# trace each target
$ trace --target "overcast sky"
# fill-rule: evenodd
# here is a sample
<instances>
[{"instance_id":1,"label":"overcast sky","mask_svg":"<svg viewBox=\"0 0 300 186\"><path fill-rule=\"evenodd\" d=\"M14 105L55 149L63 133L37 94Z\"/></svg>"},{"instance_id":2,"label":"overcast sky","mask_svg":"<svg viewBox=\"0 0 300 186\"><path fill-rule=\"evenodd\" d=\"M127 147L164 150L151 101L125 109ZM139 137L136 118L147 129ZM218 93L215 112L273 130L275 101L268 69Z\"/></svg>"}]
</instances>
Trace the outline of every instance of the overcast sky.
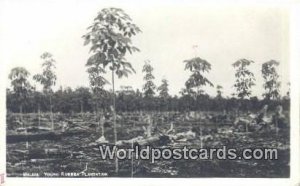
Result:
<instances>
[{"instance_id":1,"label":"overcast sky","mask_svg":"<svg viewBox=\"0 0 300 186\"><path fill-rule=\"evenodd\" d=\"M25 1L9 0L1 1L0 12L0 54L8 72L14 67L23 66L33 75L41 71L41 64L40 55L46 51L52 53L57 63L57 86L69 87L89 86L88 75L86 71L85 64L89 56L89 47L83 45L82 35L86 34L86 29L93 21L99 10L108 7L116 7L124 9L143 32L134 38L133 43L142 51L126 57L132 63L137 73L116 82L117 88L123 85L130 85L141 90L143 82L143 76L141 70L145 60L150 60L154 68L155 84L159 85L163 77L169 81L171 95L178 94L188 77L190 72L185 72L183 60L190 59L196 55L210 62L212 66L212 70L207 76L214 84L223 86L225 95L230 95L234 90L232 86L234 82L234 70L231 64L239 59L244 58L249 59L255 62L251 67L256 77L256 85L253 89L253 95L261 97L262 91L261 64L272 59L280 62L279 72L282 83L281 93L285 94L287 90L287 82L289 82L288 68L288 15L284 9L273 7L260 7L214 6L199 4L166 3L162 4L155 3L147 4L143 3L122 4L115 2L111 4L101 0L93 1L75 0L69 1L54 0L42 1ZM211 95L215 95L216 89L208 87L203 89ZM193 45L198 45L197 51L193 49Z\"/></svg>"}]
</instances>

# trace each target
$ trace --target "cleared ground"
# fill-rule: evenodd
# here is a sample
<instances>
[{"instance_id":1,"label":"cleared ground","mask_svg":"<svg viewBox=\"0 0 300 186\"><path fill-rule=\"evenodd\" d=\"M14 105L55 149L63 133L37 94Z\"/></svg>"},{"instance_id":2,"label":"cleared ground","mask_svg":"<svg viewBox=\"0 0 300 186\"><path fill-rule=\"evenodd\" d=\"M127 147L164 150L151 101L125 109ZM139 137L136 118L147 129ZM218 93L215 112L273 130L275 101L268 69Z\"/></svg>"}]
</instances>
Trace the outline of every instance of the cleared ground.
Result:
<instances>
[{"instance_id":1,"label":"cleared ground","mask_svg":"<svg viewBox=\"0 0 300 186\"><path fill-rule=\"evenodd\" d=\"M54 124L55 128L54 132L48 131L51 127L50 114L42 114L39 120L37 114L23 114L23 122L19 122L20 114L7 114L7 176L12 177L27 176L23 173L39 173L40 178L45 176L45 172L53 173L70 172L81 173L105 173L101 176L136 177L289 177L289 156L290 152L289 143L289 127L280 130L277 134L273 128L264 129L257 131L250 128L248 133L242 126L234 126L234 117L229 114L226 118L219 117L222 113L200 113L204 116L210 116L196 119L187 118L185 114L172 112L173 113L151 113L156 125L161 130L166 130L170 128L170 122L174 123L174 133L185 132L194 127L200 129L202 137L208 136L201 140L203 148L209 148L227 146L227 148L235 148L239 149L248 148L274 148L278 149L278 160L165 160L159 160L154 163L144 160L129 160L119 161L119 172L115 173L115 160L101 160L98 146L91 145L101 136L101 127L98 127L98 123L94 114L54 114ZM147 128L148 124L144 119L146 114L136 113L119 113L119 117L117 123L118 140L128 140L138 136L144 136L144 131L143 126ZM153 147L163 147L177 148L185 146L192 148L200 148L200 136L190 140L186 140L152 143ZM105 124L105 136L108 141L113 143L113 125L108 120ZM34 136L30 140L22 139L12 140L23 135L30 135ZM38 134L47 136L46 139L35 139ZM24 128L30 129L26 133L20 129ZM65 131L62 130L62 126L67 124Z\"/></svg>"}]
</instances>

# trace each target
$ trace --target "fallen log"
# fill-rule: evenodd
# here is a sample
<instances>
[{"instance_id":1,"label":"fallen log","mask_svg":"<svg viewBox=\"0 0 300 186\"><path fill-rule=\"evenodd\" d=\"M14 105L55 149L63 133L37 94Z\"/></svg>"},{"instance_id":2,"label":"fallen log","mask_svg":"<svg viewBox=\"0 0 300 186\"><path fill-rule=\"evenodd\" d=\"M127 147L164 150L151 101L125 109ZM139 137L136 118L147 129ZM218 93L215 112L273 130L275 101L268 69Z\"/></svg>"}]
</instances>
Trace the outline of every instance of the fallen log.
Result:
<instances>
[{"instance_id":1,"label":"fallen log","mask_svg":"<svg viewBox=\"0 0 300 186\"><path fill-rule=\"evenodd\" d=\"M42 132L44 133L32 134L17 134L7 135L6 142L9 143L15 143L29 141L49 140L59 140L61 136L61 134L57 134L53 132Z\"/></svg>"},{"instance_id":2,"label":"fallen log","mask_svg":"<svg viewBox=\"0 0 300 186\"><path fill-rule=\"evenodd\" d=\"M29 151L28 156L27 154L27 159L41 159L56 158L65 158L71 155L71 151L66 150L62 149L57 149L53 148L55 149L36 149Z\"/></svg>"},{"instance_id":3,"label":"fallen log","mask_svg":"<svg viewBox=\"0 0 300 186\"><path fill-rule=\"evenodd\" d=\"M33 133L11 134L7 134L6 141L8 143L12 143L25 142L45 140L51 140L56 141L54 140L59 140L63 137L65 137L85 133L85 131L69 131L65 132L49 132Z\"/></svg>"},{"instance_id":4,"label":"fallen log","mask_svg":"<svg viewBox=\"0 0 300 186\"><path fill-rule=\"evenodd\" d=\"M118 146L134 145L138 145L142 146L149 145L153 145L155 144L161 146L161 145L165 145L171 142L170 136L164 135L155 135L157 136L153 136L146 138L144 138L140 136L129 140L119 140L117 143Z\"/></svg>"}]
</instances>

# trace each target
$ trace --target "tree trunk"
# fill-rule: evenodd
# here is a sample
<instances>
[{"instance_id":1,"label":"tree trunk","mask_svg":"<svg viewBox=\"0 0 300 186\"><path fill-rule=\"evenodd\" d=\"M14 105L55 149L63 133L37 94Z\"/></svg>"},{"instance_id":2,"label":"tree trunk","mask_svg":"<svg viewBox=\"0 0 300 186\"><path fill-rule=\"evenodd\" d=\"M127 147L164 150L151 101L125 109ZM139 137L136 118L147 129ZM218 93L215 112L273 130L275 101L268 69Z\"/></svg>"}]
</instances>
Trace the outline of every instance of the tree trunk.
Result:
<instances>
[{"instance_id":1,"label":"tree trunk","mask_svg":"<svg viewBox=\"0 0 300 186\"><path fill-rule=\"evenodd\" d=\"M198 102L200 94L200 88L198 85L197 89L196 100L195 98L196 105L196 109L197 111L200 110L198 104L199 100Z\"/></svg>"},{"instance_id":2,"label":"tree trunk","mask_svg":"<svg viewBox=\"0 0 300 186\"><path fill-rule=\"evenodd\" d=\"M26 127L24 122L23 121L23 107L21 103L20 105L20 109L19 107L20 111L20 113L21 121L24 129ZM29 143L27 139L25 145L26 145L26 149L30 148L29 147ZM25 130L25 134L27 137L27 127Z\"/></svg>"},{"instance_id":3,"label":"tree trunk","mask_svg":"<svg viewBox=\"0 0 300 186\"><path fill-rule=\"evenodd\" d=\"M275 119L275 124L276 132L276 136L278 136L279 129L278 128L278 116L276 114Z\"/></svg>"},{"instance_id":4,"label":"tree trunk","mask_svg":"<svg viewBox=\"0 0 300 186\"><path fill-rule=\"evenodd\" d=\"M80 104L81 103L80 107L81 105L81 115L83 118L83 102L81 100Z\"/></svg>"},{"instance_id":5,"label":"tree trunk","mask_svg":"<svg viewBox=\"0 0 300 186\"><path fill-rule=\"evenodd\" d=\"M116 117L116 107L115 92L114 76L114 64L113 62L112 77L112 81L113 99L112 98L113 102L113 118L114 134L114 140L116 146L117 140L117 132ZM118 160L119 159L115 158L115 172L118 173Z\"/></svg>"},{"instance_id":6,"label":"tree trunk","mask_svg":"<svg viewBox=\"0 0 300 186\"><path fill-rule=\"evenodd\" d=\"M100 122L101 126L101 130L102 136L105 136L105 131L104 127L105 119L103 116L103 114L102 112L100 119L101 124Z\"/></svg>"},{"instance_id":7,"label":"tree trunk","mask_svg":"<svg viewBox=\"0 0 300 186\"><path fill-rule=\"evenodd\" d=\"M51 121L51 125L53 132L54 130L54 123L53 118L52 105L52 99L51 95L49 95L50 103L50 112L51 116L50 114Z\"/></svg>"},{"instance_id":8,"label":"tree trunk","mask_svg":"<svg viewBox=\"0 0 300 186\"><path fill-rule=\"evenodd\" d=\"M24 128L23 115L23 108L21 103L19 107L20 119L21 121Z\"/></svg>"},{"instance_id":9,"label":"tree trunk","mask_svg":"<svg viewBox=\"0 0 300 186\"><path fill-rule=\"evenodd\" d=\"M134 156L133 158L134 154L135 153L131 152L131 177L133 177L134 163ZM133 150L133 142L132 140L131 147Z\"/></svg>"},{"instance_id":10,"label":"tree trunk","mask_svg":"<svg viewBox=\"0 0 300 186\"><path fill-rule=\"evenodd\" d=\"M204 145L203 146L202 134L202 130L201 121L199 122L200 126L199 124L200 130L199 134L200 132L200 148L202 149Z\"/></svg>"},{"instance_id":11,"label":"tree trunk","mask_svg":"<svg viewBox=\"0 0 300 186\"><path fill-rule=\"evenodd\" d=\"M147 139L148 138L152 136L153 121L152 116L150 113L148 116L148 125L145 132L146 132Z\"/></svg>"},{"instance_id":12,"label":"tree trunk","mask_svg":"<svg viewBox=\"0 0 300 186\"><path fill-rule=\"evenodd\" d=\"M242 106L243 98L239 99L238 101L237 114L239 118L240 116L240 111Z\"/></svg>"},{"instance_id":13,"label":"tree trunk","mask_svg":"<svg viewBox=\"0 0 300 186\"><path fill-rule=\"evenodd\" d=\"M96 100L95 112L96 116L95 115L95 120L97 123L97 129L96 127L97 134L100 130L100 120L98 112L99 112L98 109L99 111L98 106L98 100Z\"/></svg>"},{"instance_id":14,"label":"tree trunk","mask_svg":"<svg viewBox=\"0 0 300 186\"><path fill-rule=\"evenodd\" d=\"M38 104L38 127L40 127L40 104Z\"/></svg>"}]
</instances>

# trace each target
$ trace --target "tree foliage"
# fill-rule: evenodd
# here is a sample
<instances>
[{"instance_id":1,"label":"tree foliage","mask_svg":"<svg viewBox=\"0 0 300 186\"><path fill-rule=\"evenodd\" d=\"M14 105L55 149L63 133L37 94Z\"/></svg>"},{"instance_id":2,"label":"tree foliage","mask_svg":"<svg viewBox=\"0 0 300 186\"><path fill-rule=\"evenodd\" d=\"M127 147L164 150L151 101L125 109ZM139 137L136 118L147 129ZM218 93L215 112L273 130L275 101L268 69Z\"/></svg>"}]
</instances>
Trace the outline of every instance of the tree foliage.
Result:
<instances>
[{"instance_id":1,"label":"tree foliage","mask_svg":"<svg viewBox=\"0 0 300 186\"><path fill-rule=\"evenodd\" d=\"M29 97L33 87L30 84L28 80L28 78L30 74L25 68L21 67L16 67L12 69L9 75L9 79L11 80L11 85L13 89L12 94L14 94L16 99L17 103L22 106L27 100Z\"/></svg>"},{"instance_id":2,"label":"tree foliage","mask_svg":"<svg viewBox=\"0 0 300 186\"><path fill-rule=\"evenodd\" d=\"M57 78L56 73L55 75L54 69L56 68L55 64L56 62L53 58L52 54L46 52L41 55L41 59L43 60L42 66L43 70L41 74L37 74L33 76L33 79L43 85L43 91L46 93L51 93L52 91L52 86L55 85Z\"/></svg>"},{"instance_id":3,"label":"tree foliage","mask_svg":"<svg viewBox=\"0 0 300 186\"><path fill-rule=\"evenodd\" d=\"M211 64L209 63L205 60L198 57L197 57L187 60L184 61L185 65L185 70L189 70L192 73L189 78L186 82L185 84L186 88L185 92L190 93L195 93L198 95L202 94L201 87L208 85L207 84L213 87L213 83L206 78L203 74L206 72L207 74L211 69ZM195 89L197 90L192 90Z\"/></svg>"},{"instance_id":4,"label":"tree foliage","mask_svg":"<svg viewBox=\"0 0 300 186\"><path fill-rule=\"evenodd\" d=\"M240 99L244 99L246 97L250 97L252 92L251 89L251 87L255 85L255 79L254 75L248 68L250 64L254 63L253 61L245 59L241 59L234 63L233 62L233 66L236 70L235 76L236 80L234 86L236 90L237 94L237 95Z\"/></svg>"},{"instance_id":5,"label":"tree foliage","mask_svg":"<svg viewBox=\"0 0 300 186\"><path fill-rule=\"evenodd\" d=\"M110 109L113 113L114 134L114 138L115 144L117 141L116 110L115 83L115 74L120 78L124 77L128 77L129 74L135 71L130 62L126 60L125 56L128 52L130 53L139 51L140 50L131 44L131 37L141 31L132 21L128 14L125 13L122 9L114 8L105 8L100 11L95 19L93 24L87 28L89 32L82 37L85 39L84 45L91 44L90 52L92 52L91 56L88 60L87 64L91 85L95 84L97 89L102 90L104 85L108 81L100 74L104 73L107 67L111 70L112 74L112 109ZM118 172L118 164L116 158L116 172ZM103 136L105 134L102 132Z\"/></svg>"},{"instance_id":6,"label":"tree foliage","mask_svg":"<svg viewBox=\"0 0 300 186\"><path fill-rule=\"evenodd\" d=\"M169 93L169 87L168 89L169 85L167 79L162 79L162 84L156 89L159 91L159 95L161 98L165 98L166 99L170 96Z\"/></svg>"},{"instance_id":7,"label":"tree foliage","mask_svg":"<svg viewBox=\"0 0 300 186\"><path fill-rule=\"evenodd\" d=\"M236 98L228 97L224 97L221 99L204 94L198 97L198 102L189 95L177 96L171 96L167 99L156 96L153 97L149 100L145 98L139 90L130 91L122 90L116 95L116 111L119 112L151 111L184 111L188 110L213 111L221 111L223 108L229 111L236 109L238 100ZM53 112L70 113L81 113L81 104L84 112L96 112L96 103L94 99L94 94L89 87L81 87L74 89L67 87L53 92ZM49 99L40 92L33 89L27 96L26 99L23 103L23 111L31 113L33 112L37 112L37 103L40 102L40 112L49 112ZM240 110L250 110L257 111L266 104L270 105L270 109L274 109L279 104L283 105L284 109L289 109L289 99L284 98L277 100L261 100L251 96L249 100L245 99L243 105L241 105ZM18 97L13 90L7 89L7 112L19 112L19 104ZM111 92L108 96L103 98L103 99L99 105L99 109L108 110L111 105Z\"/></svg>"},{"instance_id":8,"label":"tree foliage","mask_svg":"<svg viewBox=\"0 0 300 186\"><path fill-rule=\"evenodd\" d=\"M88 72L90 76L91 86L96 85L99 87L103 86L107 81L100 75L106 72L105 71L106 67L108 66L110 70L114 71L117 75L120 78L129 74L135 71L131 64L125 60L125 56L128 52L131 54L140 50L136 47L131 44L131 37L142 31L136 25L132 23L132 19L121 9L115 8L105 8L100 11L95 19L93 24L88 27L88 33L83 36L84 40L85 40L84 45L88 45L91 44L90 52L92 53L86 64L88 68Z\"/></svg>"},{"instance_id":9,"label":"tree foliage","mask_svg":"<svg viewBox=\"0 0 300 186\"><path fill-rule=\"evenodd\" d=\"M146 73L145 74L144 78L145 84L143 85L143 89L145 97L153 97L155 95L155 91L156 87L153 81L155 78L153 74L153 70L154 70L152 66L151 65L149 60L146 60L142 70L142 72Z\"/></svg>"},{"instance_id":10,"label":"tree foliage","mask_svg":"<svg viewBox=\"0 0 300 186\"><path fill-rule=\"evenodd\" d=\"M279 64L280 63L274 60L271 60L262 64L262 69L261 69L263 80L264 78L264 82L263 86L266 91L263 95L266 99L277 99L279 98L279 94L280 82L278 81L279 75L277 72L276 68Z\"/></svg>"}]
</instances>

